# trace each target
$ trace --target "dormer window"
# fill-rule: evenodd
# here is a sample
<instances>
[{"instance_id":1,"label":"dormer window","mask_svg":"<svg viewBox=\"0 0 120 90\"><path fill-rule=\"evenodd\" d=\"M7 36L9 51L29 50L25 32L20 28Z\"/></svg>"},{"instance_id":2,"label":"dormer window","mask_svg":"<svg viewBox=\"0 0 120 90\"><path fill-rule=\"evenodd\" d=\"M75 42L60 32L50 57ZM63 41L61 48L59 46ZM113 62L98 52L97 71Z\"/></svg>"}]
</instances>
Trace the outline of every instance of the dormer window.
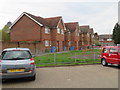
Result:
<instances>
[{"instance_id":1,"label":"dormer window","mask_svg":"<svg viewBox=\"0 0 120 90\"><path fill-rule=\"evenodd\" d=\"M48 34L50 33L50 29L46 27L45 28L45 33Z\"/></svg>"},{"instance_id":2,"label":"dormer window","mask_svg":"<svg viewBox=\"0 0 120 90\"><path fill-rule=\"evenodd\" d=\"M59 33L59 35L61 31L59 27L57 30L57 33Z\"/></svg>"}]
</instances>

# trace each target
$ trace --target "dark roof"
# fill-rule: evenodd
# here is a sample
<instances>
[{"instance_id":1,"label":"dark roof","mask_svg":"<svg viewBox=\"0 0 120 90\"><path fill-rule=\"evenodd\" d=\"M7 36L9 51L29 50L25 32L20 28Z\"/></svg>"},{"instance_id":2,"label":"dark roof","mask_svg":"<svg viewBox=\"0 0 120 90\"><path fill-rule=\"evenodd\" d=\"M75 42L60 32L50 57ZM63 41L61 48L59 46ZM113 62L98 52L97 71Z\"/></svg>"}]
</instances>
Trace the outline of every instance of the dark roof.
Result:
<instances>
[{"instance_id":1,"label":"dark roof","mask_svg":"<svg viewBox=\"0 0 120 90\"><path fill-rule=\"evenodd\" d=\"M57 26L59 22L62 17L61 16L57 17L45 18L41 18L43 17L33 15L28 13L25 14L27 14L38 22L44 25L45 26L47 26L51 28L57 27Z\"/></svg>"},{"instance_id":2,"label":"dark roof","mask_svg":"<svg viewBox=\"0 0 120 90\"><path fill-rule=\"evenodd\" d=\"M86 33L90 32L90 28L89 25L84 25L86 26L80 26L80 28L81 32Z\"/></svg>"},{"instance_id":3,"label":"dark roof","mask_svg":"<svg viewBox=\"0 0 120 90\"><path fill-rule=\"evenodd\" d=\"M101 34L103 35L99 35L99 39L112 39L112 35L110 34Z\"/></svg>"},{"instance_id":4,"label":"dark roof","mask_svg":"<svg viewBox=\"0 0 120 90\"><path fill-rule=\"evenodd\" d=\"M91 34L94 34L94 32L93 28L89 28L91 29L89 30Z\"/></svg>"},{"instance_id":5,"label":"dark roof","mask_svg":"<svg viewBox=\"0 0 120 90\"><path fill-rule=\"evenodd\" d=\"M69 23L65 23L66 29L69 29L71 32L75 31L77 26L78 26L78 22L71 22Z\"/></svg>"},{"instance_id":6,"label":"dark roof","mask_svg":"<svg viewBox=\"0 0 120 90\"><path fill-rule=\"evenodd\" d=\"M57 26L59 22L62 17L60 16L61 17L57 17L45 18L44 19L47 25L52 28L57 27Z\"/></svg>"},{"instance_id":7,"label":"dark roof","mask_svg":"<svg viewBox=\"0 0 120 90\"><path fill-rule=\"evenodd\" d=\"M24 12L31 17L38 22L44 25L46 25L44 18L40 17L41 16L37 16Z\"/></svg>"}]
</instances>

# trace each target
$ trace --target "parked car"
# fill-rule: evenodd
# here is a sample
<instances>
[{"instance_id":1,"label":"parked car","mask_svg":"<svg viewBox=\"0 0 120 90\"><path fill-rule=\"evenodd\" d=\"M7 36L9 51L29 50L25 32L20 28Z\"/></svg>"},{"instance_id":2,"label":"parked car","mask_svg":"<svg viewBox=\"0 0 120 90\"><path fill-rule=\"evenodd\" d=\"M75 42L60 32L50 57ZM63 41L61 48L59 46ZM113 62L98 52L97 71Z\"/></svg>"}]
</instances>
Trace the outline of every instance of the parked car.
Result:
<instances>
[{"instance_id":1,"label":"parked car","mask_svg":"<svg viewBox=\"0 0 120 90\"><path fill-rule=\"evenodd\" d=\"M120 46L105 46L107 47L103 47L102 51L101 60L102 65L104 66L108 65L108 63L112 64L116 64L120 66Z\"/></svg>"},{"instance_id":2,"label":"parked car","mask_svg":"<svg viewBox=\"0 0 120 90\"><path fill-rule=\"evenodd\" d=\"M2 74L2 78L1 78L2 80L6 79L19 78L29 78L31 80L35 80L36 78L36 66L34 62L34 59L29 49L27 48L8 48L6 49L5 49L2 51L0 63L2 67L1 66L1 70L0 74Z\"/></svg>"}]
</instances>

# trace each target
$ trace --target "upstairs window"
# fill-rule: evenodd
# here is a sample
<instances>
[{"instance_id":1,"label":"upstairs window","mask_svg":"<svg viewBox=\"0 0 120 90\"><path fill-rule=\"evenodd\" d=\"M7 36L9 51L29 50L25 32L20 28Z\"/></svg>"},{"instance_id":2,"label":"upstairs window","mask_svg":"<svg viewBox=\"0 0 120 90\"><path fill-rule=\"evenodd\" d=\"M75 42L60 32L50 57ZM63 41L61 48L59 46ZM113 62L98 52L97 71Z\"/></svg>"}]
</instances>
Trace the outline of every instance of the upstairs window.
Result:
<instances>
[{"instance_id":1,"label":"upstairs window","mask_svg":"<svg viewBox=\"0 0 120 90\"><path fill-rule=\"evenodd\" d=\"M45 29L45 33L48 34L50 33L50 29L46 27Z\"/></svg>"},{"instance_id":2,"label":"upstairs window","mask_svg":"<svg viewBox=\"0 0 120 90\"><path fill-rule=\"evenodd\" d=\"M59 27L57 30L57 33L59 33L59 35L61 31Z\"/></svg>"},{"instance_id":3,"label":"upstairs window","mask_svg":"<svg viewBox=\"0 0 120 90\"><path fill-rule=\"evenodd\" d=\"M64 34L64 30L61 30L61 34Z\"/></svg>"},{"instance_id":4,"label":"upstairs window","mask_svg":"<svg viewBox=\"0 0 120 90\"><path fill-rule=\"evenodd\" d=\"M79 37L79 32L77 34Z\"/></svg>"}]
</instances>

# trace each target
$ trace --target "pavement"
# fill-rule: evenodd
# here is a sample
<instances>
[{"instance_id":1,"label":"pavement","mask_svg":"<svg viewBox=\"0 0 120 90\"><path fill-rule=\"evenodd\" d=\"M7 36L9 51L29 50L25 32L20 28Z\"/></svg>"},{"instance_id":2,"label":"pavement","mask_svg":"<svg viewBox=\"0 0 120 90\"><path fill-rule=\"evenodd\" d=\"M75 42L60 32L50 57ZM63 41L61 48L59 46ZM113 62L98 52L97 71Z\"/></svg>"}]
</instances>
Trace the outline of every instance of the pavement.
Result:
<instances>
[{"instance_id":1,"label":"pavement","mask_svg":"<svg viewBox=\"0 0 120 90\"><path fill-rule=\"evenodd\" d=\"M83 65L79 66L73 66L57 67L53 67L37 68L37 79L34 81L29 81L25 79L16 79L10 80L2 84L2 87L5 88L118 88L118 73L119 69L115 66L114 67L112 66L104 67L101 65Z\"/></svg>"}]
</instances>

